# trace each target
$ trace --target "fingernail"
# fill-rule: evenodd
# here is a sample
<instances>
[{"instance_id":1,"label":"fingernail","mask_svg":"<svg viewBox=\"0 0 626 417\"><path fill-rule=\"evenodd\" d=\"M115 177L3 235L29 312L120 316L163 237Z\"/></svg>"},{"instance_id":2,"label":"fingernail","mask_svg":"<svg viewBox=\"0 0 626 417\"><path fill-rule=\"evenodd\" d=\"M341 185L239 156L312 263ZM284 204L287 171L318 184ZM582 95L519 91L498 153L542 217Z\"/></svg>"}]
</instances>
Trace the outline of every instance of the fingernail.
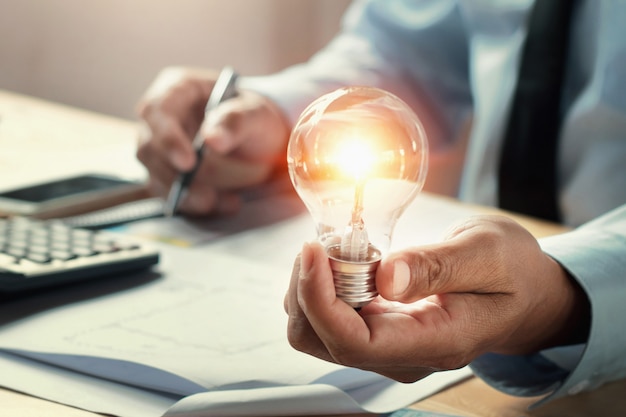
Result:
<instances>
[{"instance_id":1,"label":"fingernail","mask_svg":"<svg viewBox=\"0 0 626 417\"><path fill-rule=\"evenodd\" d=\"M407 289L409 285L410 279L410 269L407 263L401 260L394 261L393 284L393 290L394 296L399 296L403 294Z\"/></svg>"},{"instance_id":2,"label":"fingernail","mask_svg":"<svg viewBox=\"0 0 626 417\"><path fill-rule=\"evenodd\" d=\"M309 242L305 242L302 247L301 254L300 277L300 279L304 279L309 272L312 266L312 259L311 248Z\"/></svg>"}]
</instances>

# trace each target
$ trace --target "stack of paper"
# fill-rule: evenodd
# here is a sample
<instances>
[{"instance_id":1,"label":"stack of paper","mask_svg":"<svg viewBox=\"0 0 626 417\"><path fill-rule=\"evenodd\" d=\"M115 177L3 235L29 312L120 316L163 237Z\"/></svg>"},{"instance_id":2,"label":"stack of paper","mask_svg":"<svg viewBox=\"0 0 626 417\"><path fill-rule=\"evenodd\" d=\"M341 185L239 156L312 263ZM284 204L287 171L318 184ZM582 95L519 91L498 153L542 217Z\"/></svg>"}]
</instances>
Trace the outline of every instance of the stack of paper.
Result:
<instances>
[{"instance_id":1,"label":"stack of paper","mask_svg":"<svg viewBox=\"0 0 626 417\"><path fill-rule=\"evenodd\" d=\"M291 262L302 242L314 236L308 216L299 216L272 226L272 233L262 230L236 235L207 246L185 249L162 245L162 263L156 271L63 289L0 305L0 385L52 400L98 412L127 417L218 415L223 416L312 415L366 412L385 413L405 406L469 375L468 369L435 374L415 384L400 384L375 374L331 364L292 350L286 339L286 317L282 302L291 271ZM439 232L451 218L443 218ZM259 233L268 239L259 245ZM232 250L240 246L240 254ZM274 251L274 259L266 254Z\"/></svg>"}]
</instances>

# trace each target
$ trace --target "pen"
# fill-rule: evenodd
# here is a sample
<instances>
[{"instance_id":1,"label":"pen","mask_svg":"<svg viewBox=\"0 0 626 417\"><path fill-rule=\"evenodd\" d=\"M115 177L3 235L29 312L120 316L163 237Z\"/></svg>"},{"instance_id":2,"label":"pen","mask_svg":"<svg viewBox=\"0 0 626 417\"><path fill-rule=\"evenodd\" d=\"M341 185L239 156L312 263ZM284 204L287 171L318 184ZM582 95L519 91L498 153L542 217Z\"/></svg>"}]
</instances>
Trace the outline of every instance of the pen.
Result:
<instances>
[{"instance_id":1,"label":"pen","mask_svg":"<svg viewBox=\"0 0 626 417\"><path fill-rule=\"evenodd\" d=\"M163 214L167 217L172 217L175 213L182 194L190 184L202 160L205 143L200 128L193 139L193 147L196 153L196 162L194 166L190 171L180 174L176 181L172 185L164 205ZM238 76L231 67L224 67L220 73L217 79L206 105L204 113L205 117L222 102L236 96L237 95L236 84Z\"/></svg>"}]
</instances>

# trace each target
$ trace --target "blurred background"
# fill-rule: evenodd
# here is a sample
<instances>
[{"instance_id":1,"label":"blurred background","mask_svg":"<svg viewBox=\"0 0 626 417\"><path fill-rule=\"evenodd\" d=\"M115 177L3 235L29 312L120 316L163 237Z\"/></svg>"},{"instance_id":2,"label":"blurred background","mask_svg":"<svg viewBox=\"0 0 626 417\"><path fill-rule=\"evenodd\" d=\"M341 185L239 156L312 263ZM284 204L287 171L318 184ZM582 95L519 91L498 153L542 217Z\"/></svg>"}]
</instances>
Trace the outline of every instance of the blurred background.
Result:
<instances>
[{"instance_id":1,"label":"blurred background","mask_svg":"<svg viewBox=\"0 0 626 417\"><path fill-rule=\"evenodd\" d=\"M0 0L0 89L21 93L128 119L135 119L134 105L161 68L171 65L197 66L212 68L231 65L244 75L266 74L305 60L332 38L339 28L340 19L350 0L90 0Z\"/></svg>"}]
</instances>

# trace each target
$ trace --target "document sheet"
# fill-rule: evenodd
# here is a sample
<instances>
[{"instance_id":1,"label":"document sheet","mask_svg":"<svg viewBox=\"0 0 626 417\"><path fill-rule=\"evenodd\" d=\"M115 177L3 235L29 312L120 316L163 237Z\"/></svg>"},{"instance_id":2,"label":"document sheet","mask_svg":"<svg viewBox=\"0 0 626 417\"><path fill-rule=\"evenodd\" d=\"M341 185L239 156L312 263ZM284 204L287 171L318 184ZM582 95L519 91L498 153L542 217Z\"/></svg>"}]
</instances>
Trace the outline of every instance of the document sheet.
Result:
<instances>
[{"instance_id":1,"label":"document sheet","mask_svg":"<svg viewBox=\"0 0 626 417\"><path fill-rule=\"evenodd\" d=\"M313 224L307 214L300 214L264 227L229 235L203 246L184 248L154 242L162 251L162 262L155 270L56 290L0 304L0 385L41 397L93 411L124 417L192 416L200 415L243 416L315 415L366 412L387 413L412 403L470 375L469 369L437 373L413 384L401 384L372 373L332 364L296 351L287 343L286 332L287 317L283 309L283 299L289 280L292 263L303 241L314 238ZM399 227L396 245L421 244L436 241L451 222L472 213L463 209L449 210L440 201L418 198Z\"/></svg>"}]
</instances>

